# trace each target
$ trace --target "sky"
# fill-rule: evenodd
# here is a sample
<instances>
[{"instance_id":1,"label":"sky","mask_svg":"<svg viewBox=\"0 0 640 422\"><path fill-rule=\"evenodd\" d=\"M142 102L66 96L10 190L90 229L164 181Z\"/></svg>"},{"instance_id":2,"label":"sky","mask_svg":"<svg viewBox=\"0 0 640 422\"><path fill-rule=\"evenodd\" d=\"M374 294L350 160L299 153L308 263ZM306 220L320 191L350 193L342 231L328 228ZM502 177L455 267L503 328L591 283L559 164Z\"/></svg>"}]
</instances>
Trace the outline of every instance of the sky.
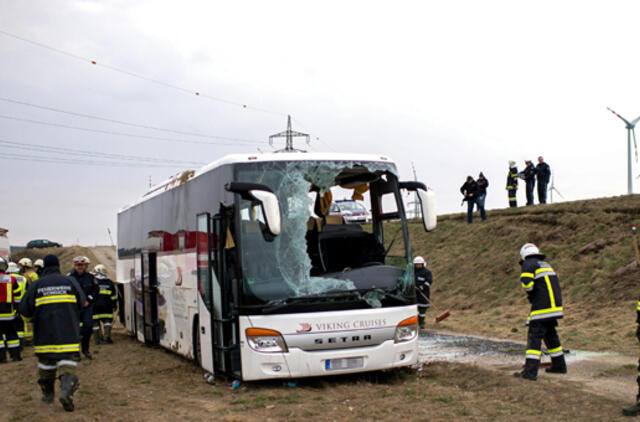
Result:
<instances>
[{"instance_id":1,"label":"sky","mask_svg":"<svg viewBox=\"0 0 640 422\"><path fill-rule=\"evenodd\" d=\"M294 129L312 134L311 152L369 152L389 156L396 161L402 179L412 179L412 162L420 179L437 192L439 213L462 212L459 189L467 175L485 174L490 183L486 203L488 209L507 207L505 186L508 160L522 161L542 155L550 165L557 188L567 201L627 193L627 144L624 124L606 109L607 105L630 120L640 115L638 1L591 2L437 1L380 2L376 1L239 1L0 1L0 102L0 172L1 176L0 227L7 227L12 244L19 245L36 238L46 238L66 244L110 244L107 228L116 233L117 211L143 194L151 183L158 183L179 172L233 153L269 151L268 136L285 129L287 113L292 115ZM169 132L128 126L19 104L14 101L175 131ZM121 156L160 159L165 167L144 167ZM640 188L640 167L633 161L635 192ZM64 54L14 38L6 33L61 50ZM90 157L68 150L95 151L102 156ZM171 140L116 135L113 131ZM61 125L105 131L98 133L67 128ZM32 145L66 149L55 153ZM517 197L524 203L523 183ZM38 125L32 121L53 123L59 126ZM106 161L118 163L118 167L101 165ZM114 153L117 159L101 158Z\"/></svg>"}]
</instances>

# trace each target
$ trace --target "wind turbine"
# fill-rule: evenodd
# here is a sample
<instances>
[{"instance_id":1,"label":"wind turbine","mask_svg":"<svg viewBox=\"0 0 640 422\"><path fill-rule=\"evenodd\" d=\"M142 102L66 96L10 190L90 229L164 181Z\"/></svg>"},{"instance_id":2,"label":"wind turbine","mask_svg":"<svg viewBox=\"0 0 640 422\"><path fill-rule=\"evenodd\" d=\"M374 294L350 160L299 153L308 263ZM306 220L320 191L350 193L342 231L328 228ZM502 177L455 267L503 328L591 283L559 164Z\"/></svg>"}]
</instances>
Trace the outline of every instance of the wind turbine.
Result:
<instances>
[{"instance_id":1,"label":"wind turbine","mask_svg":"<svg viewBox=\"0 0 640 422\"><path fill-rule=\"evenodd\" d=\"M553 194L554 190L562 199L565 199L561 193L555 188L554 181L554 177L552 174L551 178L551 182L550 185L548 189L550 197L550 203L553 203Z\"/></svg>"},{"instance_id":2,"label":"wind turbine","mask_svg":"<svg viewBox=\"0 0 640 422\"><path fill-rule=\"evenodd\" d=\"M636 138L635 133L635 126L640 120L640 116L630 122L617 113L613 110L608 107L606 108L619 118L626 124L628 143L628 194L633 194L632 175L631 145L631 136L633 135L636 162L638 162L638 158Z\"/></svg>"}]
</instances>

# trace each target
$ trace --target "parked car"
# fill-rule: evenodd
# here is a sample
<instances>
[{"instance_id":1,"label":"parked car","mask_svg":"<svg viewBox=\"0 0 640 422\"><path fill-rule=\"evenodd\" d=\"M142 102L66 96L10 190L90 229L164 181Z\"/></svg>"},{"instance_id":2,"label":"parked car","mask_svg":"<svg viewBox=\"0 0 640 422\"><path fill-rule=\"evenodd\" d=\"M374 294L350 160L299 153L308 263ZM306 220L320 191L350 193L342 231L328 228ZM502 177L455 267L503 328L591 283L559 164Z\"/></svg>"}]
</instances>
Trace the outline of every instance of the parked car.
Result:
<instances>
[{"instance_id":1,"label":"parked car","mask_svg":"<svg viewBox=\"0 0 640 422\"><path fill-rule=\"evenodd\" d=\"M360 224L365 223L369 220L367 211L364 205L354 200L337 200L330 205L329 215L339 215L343 217L345 223L349 224L353 223Z\"/></svg>"},{"instance_id":2,"label":"parked car","mask_svg":"<svg viewBox=\"0 0 640 422\"><path fill-rule=\"evenodd\" d=\"M62 244L45 239L38 239L30 241L26 244L27 249L36 248L43 248L58 247L62 247Z\"/></svg>"}]
</instances>

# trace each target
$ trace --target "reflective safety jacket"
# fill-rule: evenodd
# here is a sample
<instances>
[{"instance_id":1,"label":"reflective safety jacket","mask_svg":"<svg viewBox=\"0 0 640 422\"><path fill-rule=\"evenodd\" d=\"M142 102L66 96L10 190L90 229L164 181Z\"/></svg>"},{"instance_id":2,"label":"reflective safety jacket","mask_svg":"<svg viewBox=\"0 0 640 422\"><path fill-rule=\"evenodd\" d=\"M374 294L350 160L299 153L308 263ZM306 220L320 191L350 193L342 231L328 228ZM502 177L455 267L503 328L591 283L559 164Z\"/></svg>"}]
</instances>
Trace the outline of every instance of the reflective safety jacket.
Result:
<instances>
[{"instance_id":1,"label":"reflective safety jacket","mask_svg":"<svg viewBox=\"0 0 640 422\"><path fill-rule=\"evenodd\" d=\"M70 359L80 352L79 313L86 299L82 290L78 284L73 278L61 275L58 267L49 267L44 269L43 276L29 287L19 306L20 313L24 316L32 318L34 329L33 343L35 352L38 357L49 359Z\"/></svg>"},{"instance_id":2,"label":"reflective safety jacket","mask_svg":"<svg viewBox=\"0 0 640 422\"><path fill-rule=\"evenodd\" d=\"M110 279L103 275L98 273L95 276L99 286L99 294L94 305L93 316L93 320L106 319L113 319L113 312L117 306L117 292L114 283Z\"/></svg>"},{"instance_id":3,"label":"reflective safety jacket","mask_svg":"<svg viewBox=\"0 0 640 422\"><path fill-rule=\"evenodd\" d=\"M517 190L518 188L518 174L517 167L510 167L509 170L507 177L506 188L508 190Z\"/></svg>"},{"instance_id":4,"label":"reflective safety jacket","mask_svg":"<svg viewBox=\"0 0 640 422\"><path fill-rule=\"evenodd\" d=\"M433 281L433 277L431 271L424 267L419 269L415 269L415 283L417 290L416 296L418 304L425 305L430 305L425 297L430 298L430 288Z\"/></svg>"},{"instance_id":5,"label":"reflective safety jacket","mask_svg":"<svg viewBox=\"0 0 640 422\"><path fill-rule=\"evenodd\" d=\"M556 319L562 318L563 314L561 291L557 275L548 263L544 261L545 257L542 255L528 256L522 264L521 284L523 288L527 292L529 301L531 304L531 310L528 321Z\"/></svg>"},{"instance_id":6,"label":"reflective safety jacket","mask_svg":"<svg viewBox=\"0 0 640 422\"><path fill-rule=\"evenodd\" d=\"M636 309L637 311L636 325L640 325L640 300L639 298Z\"/></svg>"},{"instance_id":7,"label":"reflective safety jacket","mask_svg":"<svg viewBox=\"0 0 640 422\"><path fill-rule=\"evenodd\" d=\"M29 270L20 275L24 277L29 285L37 280L38 280L39 276L38 276L37 272L36 272L32 270Z\"/></svg>"},{"instance_id":8,"label":"reflective safety jacket","mask_svg":"<svg viewBox=\"0 0 640 422\"><path fill-rule=\"evenodd\" d=\"M12 274L16 279L20 287L19 293L14 295L14 303L18 304L24 296L26 293L28 287L27 278L21 275ZM17 305L16 308L17 310Z\"/></svg>"},{"instance_id":9,"label":"reflective safety jacket","mask_svg":"<svg viewBox=\"0 0 640 422\"><path fill-rule=\"evenodd\" d=\"M15 276L4 273L0 273L0 321L12 321L15 319L16 311L16 297L21 296L21 288Z\"/></svg>"}]
</instances>

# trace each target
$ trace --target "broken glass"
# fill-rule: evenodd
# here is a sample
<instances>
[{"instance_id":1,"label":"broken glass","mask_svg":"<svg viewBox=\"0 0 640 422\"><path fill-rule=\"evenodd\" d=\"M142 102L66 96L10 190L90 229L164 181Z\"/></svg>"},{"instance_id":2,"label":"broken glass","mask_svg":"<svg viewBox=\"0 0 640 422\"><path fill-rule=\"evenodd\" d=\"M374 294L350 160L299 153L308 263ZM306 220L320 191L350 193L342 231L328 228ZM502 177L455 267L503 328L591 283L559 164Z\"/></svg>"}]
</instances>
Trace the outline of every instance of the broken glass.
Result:
<instances>
[{"instance_id":1,"label":"broken glass","mask_svg":"<svg viewBox=\"0 0 640 422\"><path fill-rule=\"evenodd\" d=\"M395 175L396 171L394 164L378 162L333 161L275 161L242 166L238 171L237 181L263 184L271 188L279 200L282 218L281 234L269 242L263 237L260 228L260 221L254 218L256 212L249 212L253 204L242 199L240 225L242 262L247 288L256 296L266 300L278 300L335 291L355 290L356 286L349 276L350 268L345 268L343 273L335 273L324 276L311 276L312 264L307 248L308 223L313 215L314 202L309 193L314 191L323 196L333 187L339 185L342 179L357 183L359 179L387 173ZM406 271L398 270L398 276L393 282L403 292L414 285L410 265ZM365 293L363 299L373 307L379 307L384 294L373 291Z\"/></svg>"}]
</instances>

